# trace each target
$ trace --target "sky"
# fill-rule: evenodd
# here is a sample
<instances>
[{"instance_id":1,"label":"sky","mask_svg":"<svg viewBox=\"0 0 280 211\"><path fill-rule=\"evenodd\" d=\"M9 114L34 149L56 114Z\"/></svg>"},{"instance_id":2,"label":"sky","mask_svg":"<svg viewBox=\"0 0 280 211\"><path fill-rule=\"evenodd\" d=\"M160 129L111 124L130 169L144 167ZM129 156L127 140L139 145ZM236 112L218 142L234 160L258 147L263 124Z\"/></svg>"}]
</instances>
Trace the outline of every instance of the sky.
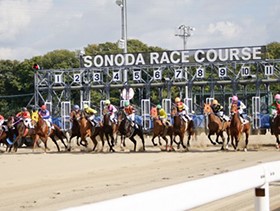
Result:
<instances>
[{"instance_id":1,"label":"sky","mask_svg":"<svg viewBox=\"0 0 280 211\"><path fill-rule=\"evenodd\" d=\"M183 50L183 39L175 35L180 25L190 26L196 28L187 40L187 49L252 46L265 45L275 41L280 43L280 4L278 0L155 0L127 0L127 39L137 39L150 46L155 46L170 50ZM116 43L121 38L121 9L114 0L0 0L0 59L8 59L21 61L37 56L42 56L48 52L61 49L74 50L83 50L88 44L98 44L108 42Z\"/></svg>"}]
</instances>

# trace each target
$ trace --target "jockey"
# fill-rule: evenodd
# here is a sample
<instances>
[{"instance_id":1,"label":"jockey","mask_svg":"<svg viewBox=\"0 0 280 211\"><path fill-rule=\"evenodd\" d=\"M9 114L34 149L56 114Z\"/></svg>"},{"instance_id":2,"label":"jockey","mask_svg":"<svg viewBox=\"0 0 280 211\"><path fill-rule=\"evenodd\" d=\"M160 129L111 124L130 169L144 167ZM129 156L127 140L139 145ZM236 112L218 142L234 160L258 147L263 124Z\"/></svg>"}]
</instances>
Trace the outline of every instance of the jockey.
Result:
<instances>
[{"instance_id":1,"label":"jockey","mask_svg":"<svg viewBox=\"0 0 280 211\"><path fill-rule=\"evenodd\" d=\"M37 122L38 122L39 115L38 111L35 106L32 108L31 119L33 120Z\"/></svg>"},{"instance_id":2,"label":"jockey","mask_svg":"<svg viewBox=\"0 0 280 211\"><path fill-rule=\"evenodd\" d=\"M95 127L97 124L98 123L94 120L95 116L95 115L97 112L96 110L90 107L88 106L90 105L84 104L84 111L88 116L88 118L93 126Z\"/></svg>"},{"instance_id":3,"label":"jockey","mask_svg":"<svg viewBox=\"0 0 280 211\"><path fill-rule=\"evenodd\" d=\"M159 119L160 119L165 127L171 126L170 125L170 124L168 120L168 117L166 111L162 108L160 104L158 104L157 107L157 111Z\"/></svg>"},{"instance_id":4,"label":"jockey","mask_svg":"<svg viewBox=\"0 0 280 211\"><path fill-rule=\"evenodd\" d=\"M186 109L187 111L187 107L182 101L181 103L181 99L178 97L176 97L175 100L177 111L178 111L180 116L182 117L185 122L191 121L192 119L188 114L187 116Z\"/></svg>"},{"instance_id":5,"label":"jockey","mask_svg":"<svg viewBox=\"0 0 280 211\"><path fill-rule=\"evenodd\" d=\"M217 115L220 119L221 117L222 121L228 121L230 120L229 117L228 117L224 114L224 110L222 105L220 105L218 101L215 99L214 99L211 104L211 107L215 115Z\"/></svg>"},{"instance_id":6,"label":"jockey","mask_svg":"<svg viewBox=\"0 0 280 211\"><path fill-rule=\"evenodd\" d=\"M0 128L1 128L5 120L3 116L1 114L0 116Z\"/></svg>"},{"instance_id":7,"label":"jockey","mask_svg":"<svg viewBox=\"0 0 280 211\"><path fill-rule=\"evenodd\" d=\"M280 94L276 94L274 97L274 101L273 102L269 107L270 114L271 118L275 119L275 118L277 115L277 106L279 106L280 104Z\"/></svg>"},{"instance_id":8,"label":"jockey","mask_svg":"<svg viewBox=\"0 0 280 211\"><path fill-rule=\"evenodd\" d=\"M49 128L54 129L54 126L52 126L52 121L49 110L47 108L45 104L43 106L42 104L40 111L39 110L39 115L45 120Z\"/></svg>"},{"instance_id":9,"label":"jockey","mask_svg":"<svg viewBox=\"0 0 280 211\"><path fill-rule=\"evenodd\" d=\"M21 111L22 112L17 113L16 116L17 117L21 120L22 120L25 126L29 128L34 128L34 127L31 122L31 117L30 113L27 109L26 107L23 107Z\"/></svg>"},{"instance_id":10,"label":"jockey","mask_svg":"<svg viewBox=\"0 0 280 211\"><path fill-rule=\"evenodd\" d=\"M233 96L232 99L232 104L237 104L239 115L240 113L240 118L243 123L245 123L245 120L243 116L244 110L245 108L246 110L246 107L244 103L240 100L239 101L237 96Z\"/></svg>"},{"instance_id":11,"label":"jockey","mask_svg":"<svg viewBox=\"0 0 280 211\"><path fill-rule=\"evenodd\" d=\"M125 106L124 111L126 115L128 120L131 121L131 126L134 127L135 125L135 128L138 128L138 126L135 122L135 108L131 105L130 105L129 101L126 101L124 105Z\"/></svg>"},{"instance_id":12,"label":"jockey","mask_svg":"<svg viewBox=\"0 0 280 211\"><path fill-rule=\"evenodd\" d=\"M81 112L79 105L76 104L76 106L75 104L71 113L70 121L73 122L73 118L76 116L80 116Z\"/></svg>"},{"instance_id":13,"label":"jockey","mask_svg":"<svg viewBox=\"0 0 280 211\"><path fill-rule=\"evenodd\" d=\"M110 115L110 118L111 122L116 123L117 123L116 116L116 114L118 111L115 106L111 104L110 100L106 100L105 102L105 106L104 109L107 109Z\"/></svg>"}]
</instances>

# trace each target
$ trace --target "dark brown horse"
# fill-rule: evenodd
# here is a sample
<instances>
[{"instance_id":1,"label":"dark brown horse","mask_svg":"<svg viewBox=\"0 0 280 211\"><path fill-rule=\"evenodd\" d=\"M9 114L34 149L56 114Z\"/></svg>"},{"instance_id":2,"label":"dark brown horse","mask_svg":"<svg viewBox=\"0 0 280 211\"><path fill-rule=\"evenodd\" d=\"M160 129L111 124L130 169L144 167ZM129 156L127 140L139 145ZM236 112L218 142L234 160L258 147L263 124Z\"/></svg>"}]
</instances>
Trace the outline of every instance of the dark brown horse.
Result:
<instances>
[{"instance_id":1,"label":"dark brown horse","mask_svg":"<svg viewBox=\"0 0 280 211\"><path fill-rule=\"evenodd\" d=\"M134 138L137 134L139 136L142 142L142 146L144 151L145 151L145 146L143 130L141 126L139 124L137 128L131 126L131 122L127 119L126 115L123 110L120 110L118 113L118 132L120 133L121 137L121 148L123 144L124 147L125 145L125 138L127 137L133 142L134 146L134 151L136 151L136 147L137 143L136 139Z\"/></svg>"},{"instance_id":2,"label":"dark brown horse","mask_svg":"<svg viewBox=\"0 0 280 211\"><path fill-rule=\"evenodd\" d=\"M103 128L99 126L93 127L93 126L89 119L88 121L87 115L83 112L82 111L81 115L78 120L80 132L81 141L80 142L81 145L87 147L88 144L86 138L88 137L92 140L93 144L93 152L96 148L98 143L96 139L97 136L99 136L102 142L102 149L104 146L104 134L102 129Z\"/></svg>"},{"instance_id":3,"label":"dark brown horse","mask_svg":"<svg viewBox=\"0 0 280 211\"><path fill-rule=\"evenodd\" d=\"M71 135L69 141L69 147L68 149L70 152L71 148L71 141L75 136L77 139L77 145L80 146L79 140L81 137L80 131L80 127L79 120L81 116L81 112L76 112L73 110L70 114L70 119L72 123L71 131Z\"/></svg>"},{"instance_id":4,"label":"dark brown horse","mask_svg":"<svg viewBox=\"0 0 280 211\"><path fill-rule=\"evenodd\" d=\"M57 138L61 141L65 148L66 149L68 148L64 141L65 138L68 143L68 139L67 137L64 133L60 128L58 125L54 124L52 124L53 127L50 132L49 136L55 144L57 148L58 151L60 151L60 148L57 142Z\"/></svg>"},{"instance_id":5,"label":"dark brown horse","mask_svg":"<svg viewBox=\"0 0 280 211\"><path fill-rule=\"evenodd\" d=\"M191 120L187 122L184 121L178 112L176 107L173 106L171 113L173 114L170 114L174 117L173 130L173 135L174 135L173 139L176 144L178 149L180 148L180 144L181 144L183 148L188 150L188 148L190 145L190 141L192 137L196 135L196 133L193 120ZM184 145L184 138L186 131L188 136L187 141L187 146ZM179 142L175 142L177 141L175 140L176 136L179 136L180 140Z\"/></svg>"},{"instance_id":6,"label":"dark brown horse","mask_svg":"<svg viewBox=\"0 0 280 211\"><path fill-rule=\"evenodd\" d=\"M161 137L165 140L166 144L166 151L173 151L174 149L172 148L173 140L173 127L172 125L167 127L165 126L164 126L163 122L159 119L156 112L151 112L151 117L153 120L153 131L152 129L153 135L152 140L151 140L154 146L158 146L157 145L154 141L154 140L157 136L159 140L159 144L161 145L160 139ZM168 144L168 139L166 138L167 134L170 138L170 144Z\"/></svg>"},{"instance_id":7,"label":"dark brown horse","mask_svg":"<svg viewBox=\"0 0 280 211\"><path fill-rule=\"evenodd\" d=\"M236 151L237 149L238 151L238 142L239 142L243 132L244 134L245 132L245 144L244 151L247 151L247 147L249 139L250 129L250 122L248 122L244 124L242 124L238 110L238 108L236 104L232 104L231 107L230 111L231 115L230 132L232 145ZM234 142L235 139L235 144Z\"/></svg>"},{"instance_id":8,"label":"dark brown horse","mask_svg":"<svg viewBox=\"0 0 280 211\"><path fill-rule=\"evenodd\" d=\"M111 122L110 118L110 114L108 112L104 111L103 111L103 124L102 129L107 141L110 148L109 150L110 152L114 152L115 150L113 149L114 143L115 145L114 133L116 133L116 131L117 127L115 123ZM111 142L110 140L111 138Z\"/></svg>"},{"instance_id":9,"label":"dark brown horse","mask_svg":"<svg viewBox=\"0 0 280 211\"><path fill-rule=\"evenodd\" d=\"M278 104L276 108L277 112L277 116L273 119L272 118L271 127L271 132L276 138L276 148L279 149L280 147L280 142L279 138L280 130L280 104Z\"/></svg>"},{"instance_id":10,"label":"dark brown horse","mask_svg":"<svg viewBox=\"0 0 280 211\"><path fill-rule=\"evenodd\" d=\"M208 138L213 145L216 145L216 143L221 144L222 144L222 146L221 150L224 150L224 146L226 148L228 148L228 146L230 138L230 122L222 122L220 118L214 114L210 104L204 104L204 116L205 114L208 118L208 130L209 128ZM226 131L227 135L227 142L225 146L225 138L223 134L224 131ZM213 135L216 134L216 138L215 142L212 141L211 136L212 135ZM222 138L222 142L219 142L218 139L220 137Z\"/></svg>"}]
</instances>

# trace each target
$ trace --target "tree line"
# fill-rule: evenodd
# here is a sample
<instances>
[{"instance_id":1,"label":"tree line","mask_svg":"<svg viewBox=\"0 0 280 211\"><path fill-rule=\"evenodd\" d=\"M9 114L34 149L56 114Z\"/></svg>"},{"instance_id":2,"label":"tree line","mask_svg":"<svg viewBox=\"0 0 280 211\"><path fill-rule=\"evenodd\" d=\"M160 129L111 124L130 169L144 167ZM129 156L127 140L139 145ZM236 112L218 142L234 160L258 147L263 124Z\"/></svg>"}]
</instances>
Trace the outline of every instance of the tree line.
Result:
<instances>
[{"instance_id":1,"label":"tree line","mask_svg":"<svg viewBox=\"0 0 280 211\"><path fill-rule=\"evenodd\" d=\"M80 68L80 63L79 52L63 49L61 50L55 50L41 56L37 56L30 59L25 59L24 61L10 60L0 60L0 113L6 117L9 115L14 114L21 110L21 108L27 105L31 99L34 93L34 72L33 65L38 63L41 69L59 69ZM95 44L90 44L84 48L85 53L86 55L109 54L122 53L122 49L120 49L116 43L106 42L107 43ZM155 46L150 46L138 40L128 40L128 53L149 52L161 51L166 50ZM267 59L280 59L280 42L272 42L267 45ZM112 91L111 96L114 102L119 99L119 92ZM150 97L156 99L158 94L157 92L152 92ZM172 92L176 92L176 90L172 90Z\"/></svg>"}]
</instances>

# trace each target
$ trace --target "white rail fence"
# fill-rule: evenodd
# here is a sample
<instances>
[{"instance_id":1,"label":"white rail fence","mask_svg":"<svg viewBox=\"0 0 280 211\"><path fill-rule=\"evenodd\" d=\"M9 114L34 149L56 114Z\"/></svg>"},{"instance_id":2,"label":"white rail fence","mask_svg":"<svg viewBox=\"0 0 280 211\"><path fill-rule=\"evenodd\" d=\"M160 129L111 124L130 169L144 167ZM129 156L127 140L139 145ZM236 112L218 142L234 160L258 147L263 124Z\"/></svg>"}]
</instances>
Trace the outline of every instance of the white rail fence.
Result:
<instances>
[{"instance_id":1,"label":"white rail fence","mask_svg":"<svg viewBox=\"0 0 280 211\"><path fill-rule=\"evenodd\" d=\"M179 184L153 190L123 197L87 205L65 209L65 211L72 211L77 210L81 211L94 210L100 211L115 210L129 211L158 210L164 211L179 210L186 210L200 206L210 202L230 196L247 190L254 189L255 191L255 210L260 211L270 211L269 198L269 182L280 181L280 161L275 161L254 166L234 171L221 174L200 179Z\"/></svg>"}]
</instances>

